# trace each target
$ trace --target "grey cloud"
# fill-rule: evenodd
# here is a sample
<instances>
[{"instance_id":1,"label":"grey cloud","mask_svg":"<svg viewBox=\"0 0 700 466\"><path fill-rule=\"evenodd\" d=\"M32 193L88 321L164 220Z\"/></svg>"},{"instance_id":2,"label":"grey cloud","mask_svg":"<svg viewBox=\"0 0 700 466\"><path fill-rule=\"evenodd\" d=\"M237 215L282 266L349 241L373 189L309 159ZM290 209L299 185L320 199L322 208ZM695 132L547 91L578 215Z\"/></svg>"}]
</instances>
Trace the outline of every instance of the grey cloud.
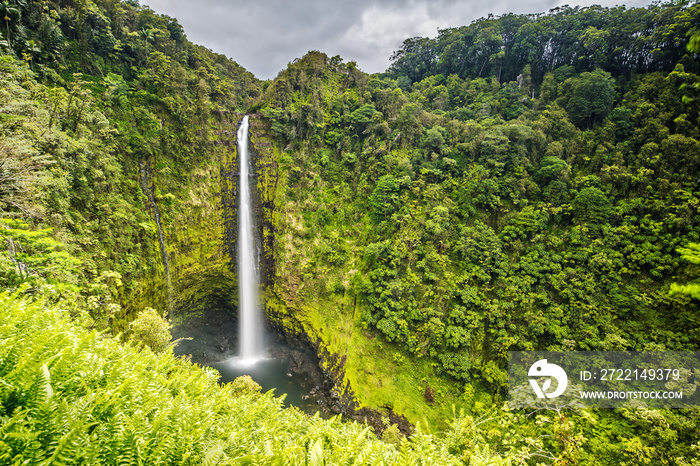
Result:
<instances>
[{"instance_id":1,"label":"grey cloud","mask_svg":"<svg viewBox=\"0 0 700 466\"><path fill-rule=\"evenodd\" d=\"M177 18L184 28L190 40L230 57L262 79L272 78L290 62L311 50L319 50L331 55L340 55L346 60L356 60L360 68L368 72L384 71L389 64L389 57L402 43L404 39L415 36L435 36L438 29L466 25L478 18L492 14L545 12L554 7L575 3L565 0L497 0L486 3L478 0L360 0L350 1L304 0L297 1L271 0L245 1L239 0L144 0L154 10ZM591 0L581 3L614 6L617 2L608 0L599 1ZM643 6L648 0L632 0L628 5Z\"/></svg>"}]
</instances>

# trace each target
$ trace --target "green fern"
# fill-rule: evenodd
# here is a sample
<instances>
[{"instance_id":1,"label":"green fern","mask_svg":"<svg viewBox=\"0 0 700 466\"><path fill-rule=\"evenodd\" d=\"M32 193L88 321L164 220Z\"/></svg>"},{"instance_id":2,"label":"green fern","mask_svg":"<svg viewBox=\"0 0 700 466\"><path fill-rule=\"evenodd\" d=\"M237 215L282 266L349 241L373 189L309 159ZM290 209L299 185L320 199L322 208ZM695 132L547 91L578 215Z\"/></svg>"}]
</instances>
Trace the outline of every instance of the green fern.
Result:
<instances>
[{"instance_id":1,"label":"green fern","mask_svg":"<svg viewBox=\"0 0 700 466\"><path fill-rule=\"evenodd\" d=\"M172 465L235 465L248 464L295 465L460 464L436 438L417 432L410 441L405 440L398 448L384 443L372 436L369 427L335 418L309 417L295 408L283 409L282 400L271 395L237 388L232 384L219 386L213 373L175 357L170 353L158 354L124 345L114 339L106 339L73 324L65 313L37 301L29 301L20 296L1 293L0 298L0 395L0 464Z\"/></svg>"}]
</instances>

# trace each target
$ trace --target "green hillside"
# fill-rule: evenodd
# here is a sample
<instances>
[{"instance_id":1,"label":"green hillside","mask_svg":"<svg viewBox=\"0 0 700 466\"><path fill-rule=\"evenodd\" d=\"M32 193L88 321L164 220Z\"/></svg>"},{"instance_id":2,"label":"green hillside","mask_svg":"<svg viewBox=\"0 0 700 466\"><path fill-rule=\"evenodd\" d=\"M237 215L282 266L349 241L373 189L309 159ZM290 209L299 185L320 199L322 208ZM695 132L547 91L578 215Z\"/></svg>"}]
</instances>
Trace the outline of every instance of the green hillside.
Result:
<instances>
[{"instance_id":1,"label":"green hillside","mask_svg":"<svg viewBox=\"0 0 700 466\"><path fill-rule=\"evenodd\" d=\"M700 80L698 34L700 6L688 2L656 3L644 9L563 7L546 14L491 17L426 38L406 39L386 73L368 75L351 62L316 51L295 60L272 81L261 82L232 60L189 42L177 21L131 1L8 1L0 2L0 166L0 288L0 464L413 464L700 465L700 408L676 410L566 408L532 412L507 410L507 352L519 350L567 351L696 350L700 347L700 214ZM251 114L251 138L255 154L264 255L266 314L275 331L309 344L347 414L374 413L382 422L372 428L354 421L307 416L259 389L249 378L219 387L213 372L171 355L169 328L200 309L213 306L237 314L236 229L236 128L244 113Z\"/></svg>"}]
</instances>

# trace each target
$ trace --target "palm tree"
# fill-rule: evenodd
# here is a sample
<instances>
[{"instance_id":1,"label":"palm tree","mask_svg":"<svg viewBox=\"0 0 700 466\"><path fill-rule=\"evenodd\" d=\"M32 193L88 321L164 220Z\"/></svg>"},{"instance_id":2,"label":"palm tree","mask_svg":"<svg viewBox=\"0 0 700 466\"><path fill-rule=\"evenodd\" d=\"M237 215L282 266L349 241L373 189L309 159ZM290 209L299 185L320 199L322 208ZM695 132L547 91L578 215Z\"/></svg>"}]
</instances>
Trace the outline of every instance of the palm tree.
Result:
<instances>
[{"instance_id":1,"label":"palm tree","mask_svg":"<svg viewBox=\"0 0 700 466\"><path fill-rule=\"evenodd\" d=\"M146 53L148 54L148 43L154 40L154 29L151 28L147 26L147 27L141 29L140 33L141 37L145 40L146 44Z\"/></svg>"},{"instance_id":2,"label":"palm tree","mask_svg":"<svg viewBox=\"0 0 700 466\"><path fill-rule=\"evenodd\" d=\"M9 45L8 41L2 39L2 34L0 31L0 47L4 47Z\"/></svg>"},{"instance_id":3,"label":"palm tree","mask_svg":"<svg viewBox=\"0 0 700 466\"><path fill-rule=\"evenodd\" d=\"M0 0L0 13L3 17L6 25L8 48L11 55L13 53L12 48L9 22L11 19L10 15L19 15L20 13L19 6L23 6L23 2L14 1L11 3L7 0Z\"/></svg>"}]
</instances>

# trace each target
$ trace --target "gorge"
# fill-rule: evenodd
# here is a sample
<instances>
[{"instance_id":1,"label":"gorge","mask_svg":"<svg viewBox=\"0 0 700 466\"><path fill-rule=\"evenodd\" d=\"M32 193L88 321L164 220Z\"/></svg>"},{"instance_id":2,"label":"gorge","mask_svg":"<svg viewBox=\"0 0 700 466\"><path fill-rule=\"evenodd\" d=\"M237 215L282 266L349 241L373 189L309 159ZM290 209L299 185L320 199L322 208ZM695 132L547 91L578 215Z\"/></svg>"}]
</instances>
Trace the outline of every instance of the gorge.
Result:
<instances>
[{"instance_id":1,"label":"gorge","mask_svg":"<svg viewBox=\"0 0 700 466\"><path fill-rule=\"evenodd\" d=\"M273 80L261 81L229 58L189 42L178 22L134 1L7 1L0 47L0 233L8 248L0 248L0 463L54 464L275 464L420 464L536 464L546 457L554 464L694 466L697 462L700 415L696 408L677 410L555 408L531 412L507 408L509 351L677 351L699 349L700 135L700 4L693 2L654 3L645 8L562 7L545 14L492 16L429 38L407 38L384 73L365 74L355 62L313 51L293 60ZM279 395L298 379L298 397L329 414L353 415L357 423L303 415L237 372L218 382L232 360L257 360L264 354ZM247 316L257 305L265 335L242 341L258 333ZM242 290L259 289L258 299Z\"/></svg>"}]
</instances>

